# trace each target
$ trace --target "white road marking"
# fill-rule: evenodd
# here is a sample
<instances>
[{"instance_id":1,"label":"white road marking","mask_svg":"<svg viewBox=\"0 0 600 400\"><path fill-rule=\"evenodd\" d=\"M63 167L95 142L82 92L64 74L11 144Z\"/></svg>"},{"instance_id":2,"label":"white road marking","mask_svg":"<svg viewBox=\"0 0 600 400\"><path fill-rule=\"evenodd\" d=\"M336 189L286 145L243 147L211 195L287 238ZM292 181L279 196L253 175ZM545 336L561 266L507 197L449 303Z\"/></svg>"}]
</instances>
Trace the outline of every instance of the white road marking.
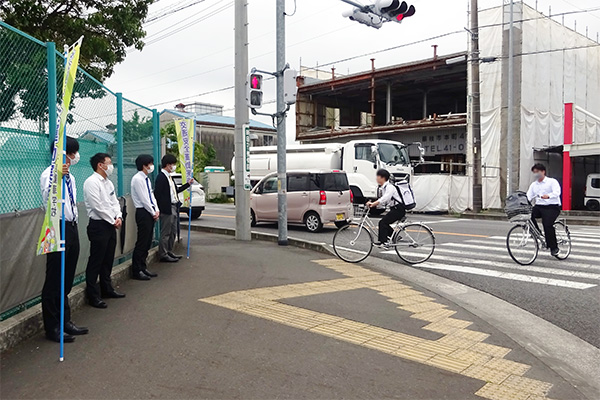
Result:
<instances>
[{"instance_id":1,"label":"white road marking","mask_svg":"<svg viewBox=\"0 0 600 400\"><path fill-rule=\"evenodd\" d=\"M565 280L527 275L508 272L504 272L488 269L461 266L455 265L426 262L427 263L413 265L416 267L421 268L444 270L486 276L495 277L512 280L543 284L553 286L563 287L583 290L597 286L596 284L592 284Z\"/></svg>"},{"instance_id":2,"label":"white road marking","mask_svg":"<svg viewBox=\"0 0 600 400\"><path fill-rule=\"evenodd\" d=\"M441 246L453 247L460 248L466 248L488 252L486 251L498 251L502 249L498 248L494 248L494 243L488 243L484 241L471 241L467 242L459 243L454 242L450 243L442 243ZM576 254L569 255L569 259L574 260L590 261L594 262L598 262L599 258L596 256L587 256ZM471 243L482 243L481 245Z\"/></svg>"},{"instance_id":3,"label":"white road marking","mask_svg":"<svg viewBox=\"0 0 600 400\"><path fill-rule=\"evenodd\" d=\"M586 248L592 248L596 249L600 246L600 242L598 243L592 243L584 242L580 241L580 239L571 237L571 243L573 248L577 247ZM492 236L485 239L490 239L492 240L506 242L506 237L504 236ZM469 242L476 242L473 240L469 240ZM587 250L581 249L582 251L586 251ZM593 253L597 253L595 250Z\"/></svg>"}]
</instances>

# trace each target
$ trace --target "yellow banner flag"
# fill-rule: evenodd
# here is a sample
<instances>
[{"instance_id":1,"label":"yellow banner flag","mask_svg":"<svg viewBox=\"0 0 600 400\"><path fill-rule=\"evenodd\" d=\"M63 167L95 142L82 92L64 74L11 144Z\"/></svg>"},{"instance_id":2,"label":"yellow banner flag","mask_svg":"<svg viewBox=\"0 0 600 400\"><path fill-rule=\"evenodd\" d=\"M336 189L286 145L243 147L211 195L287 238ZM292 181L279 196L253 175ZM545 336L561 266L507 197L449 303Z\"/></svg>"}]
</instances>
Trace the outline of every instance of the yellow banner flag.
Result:
<instances>
[{"instance_id":1,"label":"yellow banner flag","mask_svg":"<svg viewBox=\"0 0 600 400\"><path fill-rule=\"evenodd\" d=\"M62 90L63 95L61 105L59 109L59 120L56 127L51 167L49 181L49 191L46 209L46 213L37 248L37 255L45 254L58 251L63 251L64 246L61 246L61 236L60 223L62 216L63 199L62 188L62 177L63 159L67 117L71 101L73 89L77 71L81 44L84 37L81 37L67 52L63 79Z\"/></svg>"},{"instance_id":2,"label":"yellow banner flag","mask_svg":"<svg viewBox=\"0 0 600 400\"><path fill-rule=\"evenodd\" d=\"M181 170L182 176L182 183L186 183L189 179L193 178L193 161L195 123L193 119L182 119L174 121L176 129L179 151L179 160L182 166ZM191 194L191 187L184 191L184 196L183 207L191 208L190 200Z\"/></svg>"}]
</instances>

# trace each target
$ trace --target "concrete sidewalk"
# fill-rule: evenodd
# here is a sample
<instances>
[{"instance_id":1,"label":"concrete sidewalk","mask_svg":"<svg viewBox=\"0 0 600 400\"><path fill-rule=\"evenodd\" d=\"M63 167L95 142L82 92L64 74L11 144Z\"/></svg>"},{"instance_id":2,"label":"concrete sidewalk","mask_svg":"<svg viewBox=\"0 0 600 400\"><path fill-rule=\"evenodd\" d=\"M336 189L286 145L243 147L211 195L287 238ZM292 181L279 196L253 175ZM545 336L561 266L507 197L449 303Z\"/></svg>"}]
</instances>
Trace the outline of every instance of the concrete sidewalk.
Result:
<instances>
[{"instance_id":1,"label":"concrete sidewalk","mask_svg":"<svg viewBox=\"0 0 600 400\"><path fill-rule=\"evenodd\" d=\"M191 259L174 264L158 264L151 268L160 275L149 282L128 281L121 286L128 298L110 301L107 310L85 308L73 316L76 323L89 326L91 333L66 346L66 362L58 363L58 346L38 336L2 354L0 395L3 399L20 398L205 398L215 399L333 398L466 399L583 399L582 394L508 337L479 318L445 299L408 282L404 282L360 266L347 264L327 255L293 247L281 247L265 242L240 243L227 236L201 233L193 233Z\"/></svg>"}]
</instances>

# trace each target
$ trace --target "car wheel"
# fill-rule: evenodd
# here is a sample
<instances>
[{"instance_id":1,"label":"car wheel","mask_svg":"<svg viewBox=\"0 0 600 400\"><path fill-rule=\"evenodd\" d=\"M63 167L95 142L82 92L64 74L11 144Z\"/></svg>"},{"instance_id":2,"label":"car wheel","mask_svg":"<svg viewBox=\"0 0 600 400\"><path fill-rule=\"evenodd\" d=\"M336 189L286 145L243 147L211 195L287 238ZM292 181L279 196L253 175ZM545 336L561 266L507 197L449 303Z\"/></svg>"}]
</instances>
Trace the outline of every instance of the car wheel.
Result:
<instances>
[{"instance_id":1,"label":"car wheel","mask_svg":"<svg viewBox=\"0 0 600 400\"><path fill-rule=\"evenodd\" d=\"M193 220L197 219L201 216L202 212L202 210L200 209L193 209L192 207L191 214L191 219Z\"/></svg>"},{"instance_id":2,"label":"car wheel","mask_svg":"<svg viewBox=\"0 0 600 400\"><path fill-rule=\"evenodd\" d=\"M586 205L587 209L591 211L599 211L600 209L600 203L596 200L589 200Z\"/></svg>"},{"instance_id":3,"label":"car wheel","mask_svg":"<svg viewBox=\"0 0 600 400\"><path fill-rule=\"evenodd\" d=\"M254 227L257 225L257 222L255 213L251 208L251 226Z\"/></svg>"},{"instance_id":4,"label":"car wheel","mask_svg":"<svg viewBox=\"0 0 600 400\"><path fill-rule=\"evenodd\" d=\"M335 221L335 225L337 228L341 228L347 225L348 225L349 222L344 220L345 221Z\"/></svg>"},{"instance_id":5,"label":"car wheel","mask_svg":"<svg viewBox=\"0 0 600 400\"><path fill-rule=\"evenodd\" d=\"M323 227L323 225L319 215L315 212L314 211L310 211L305 215L304 222L306 227L308 231L313 232L319 232Z\"/></svg>"}]
</instances>

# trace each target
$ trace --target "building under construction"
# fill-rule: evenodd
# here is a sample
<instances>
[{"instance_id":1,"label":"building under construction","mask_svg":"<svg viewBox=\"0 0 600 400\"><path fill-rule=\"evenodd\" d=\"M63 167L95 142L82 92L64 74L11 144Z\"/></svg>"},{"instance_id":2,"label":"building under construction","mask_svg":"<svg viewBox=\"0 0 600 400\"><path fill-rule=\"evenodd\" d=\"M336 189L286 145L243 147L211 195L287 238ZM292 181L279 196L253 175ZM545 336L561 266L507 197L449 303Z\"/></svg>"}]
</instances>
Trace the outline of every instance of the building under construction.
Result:
<instances>
[{"instance_id":1,"label":"building under construction","mask_svg":"<svg viewBox=\"0 0 600 400\"><path fill-rule=\"evenodd\" d=\"M406 144L420 141L425 151L425 159L431 162L466 163L466 130L467 68L466 53L464 52L410 63L377 69L374 58L370 70L356 74L336 77L334 68L328 80L319 80L308 77L300 77L296 109L296 139L301 142L334 141L341 139L374 137L400 141ZM440 169L439 165L429 165L422 169Z\"/></svg>"}]
</instances>

